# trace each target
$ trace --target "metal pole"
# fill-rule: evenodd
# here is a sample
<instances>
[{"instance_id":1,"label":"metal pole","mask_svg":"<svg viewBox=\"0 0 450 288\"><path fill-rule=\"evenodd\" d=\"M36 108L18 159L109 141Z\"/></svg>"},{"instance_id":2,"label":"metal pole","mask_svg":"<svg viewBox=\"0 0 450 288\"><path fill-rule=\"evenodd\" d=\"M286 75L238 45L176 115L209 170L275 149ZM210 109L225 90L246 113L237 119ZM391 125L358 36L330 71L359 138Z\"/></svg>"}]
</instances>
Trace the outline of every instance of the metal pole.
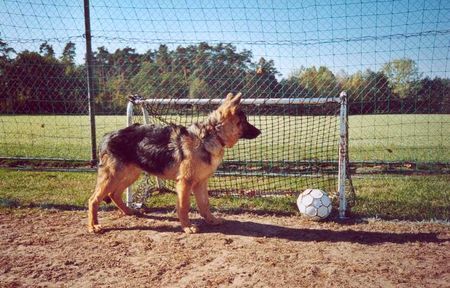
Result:
<instances>
[{"instance_id":1,"label":"metal pole","mask_svg":"<svg viewBox=\"0 0 450 288\"><path fill-rule=\"evenodd\" d=\"M129 100L127 107L127 126L131 126L133 123L133 103L130 101ZM129 207L131 207L133 202L133 198L132 187L130 186L128 186L126 192L126 205Z\"/></svg>"},{"instance_id":2,"label":"metal pole","mask_svg":"<svg viewBox=\"0 0 450 288\"><path fill-rule=\"evenodd\" d=\"M144 122L145 124L149 124L149 115L147 110L143 104L141 107L141 109L143 114ZM156 184L156 185L160 192L163 187L164 187L163 180L155 176ZM130 123L129 125L131 125Z\"/></svg>"},{"instance_id":3,"label":"metal pole","mask_svg":"<svg viewBox=\"0 0 450 288\"><path fill-rule=\"evenodd\" d=\"M345 188L346 176L346 156L348 152L347 149L347 118L347 93L344 91L340 93L341 106L340 104L340 129L339 150L338 179L339 205L339 218L344 219L347 217L345 216L347 203L346 202Z\"/></svg>"},{"instance_id":4,"label":"metal pole","mask_svg":"<svg viewBox=\"0 0 450 288\"><path fill-rule=\"evenodd\" d=\"M94 101L95 97L94 86L94 75L92 59L93 60L92 54L91 39L90 17L89 4L89 0L84 0L84 13L85 27L86 49L86 61L88 92L88 98L89 114L91 130L91 164L96 166L97 160L96 135L95 114Z\"/></svg>"},{"instance_id":5,"label":"metal pole","mask_svg":"<svg viewBox=\"0 0 450 288\"><path fill-rule=\"evenodd\" d=\"M329 97L323 97L321 98L269 98L265 99L255 98L250 98L242 99L240 103L242 105L306 105L304 104L315 105L329 103L339 103L342 101L337 97L333 98ZM136 104L148 104L171 105L176 104L203 105L216 105L221 104L226 100L222 98L204 99L181 98L183 99L138 99L133 102Z\"/></svg>"}]
</instances>

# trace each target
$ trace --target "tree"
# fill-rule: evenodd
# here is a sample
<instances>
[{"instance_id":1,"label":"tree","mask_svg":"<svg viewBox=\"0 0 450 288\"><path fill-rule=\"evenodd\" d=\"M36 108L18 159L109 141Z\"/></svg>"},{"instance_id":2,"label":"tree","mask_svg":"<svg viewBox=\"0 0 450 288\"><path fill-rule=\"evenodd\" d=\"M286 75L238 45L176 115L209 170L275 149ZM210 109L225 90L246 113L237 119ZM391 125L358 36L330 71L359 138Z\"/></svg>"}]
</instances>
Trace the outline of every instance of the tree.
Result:
<instances>
[{"instance_id":1,"label":"tree","mask_svg":"<svg viewBox=\"0 0 450 288\"><path fill-rule=\"evenodd\" d=\"M176 70L181 70L185 80L187 80L189 75L190 70L189 67L189 61L186 56L186 48L179 46L174 54L174 66Z\"/></svg>"},{"instance_id":2,"label":"tree","mask_svg":"<svg viewBox=\"0 0 450 288\"><path fill-rule=\"evenodd\" d=\"M172 60L170 56L168 48L165 44L160 45L160 46L156 55L156 62L158 66L160 69L161 73L170 72L172 67L171 68Z\"/></svg>"},{"instance_id":3,"label":"tree","mask_svg":"<svg viewBox=\"0 0 450 288\"><path fill-rule=\"evenodd\" d=\"M141 66L141 68L137 74L131 79L131 88L133 91L133 93L137 93L149 98L161 98L158 94L158 87L162 80L160 72L159 74L157 63L145 62Z\"/></svg>"},{"instance_id":4,"label":"tree","mask_svg":"<svg viewBox=\"0 0 450 288\"><path fill-rule=\"evenodd\" d=\"M131 94L130 83L130 79L125 77L123 74L120 74L111 78L107 83L107 87L105 87L110 97L109 102L111 103L106 103L112 111L111 112L119 113L117 112L123 113L125 107L127 103L127 95ZM107 99L102 98L105 100Z\"/></svg>"},{"instance_id":5,"label":"tree","mask_svg":"<svg viewBox=\"0 0 450 288\"><path fill-rule=\"evenodd\" d=\"M126 47L122 49L117 49L113 54L106 55L108 63L107 64L108 72L108 76L116 76L123 73L125 77L130 78L136 74L139 70L140 66L140 62L142 57L134 48Z\"/></svg>"},{"instance_id":6,"label":"tree","mask_svg":"<svg viewBox=\"0 0 450 288\"><path fill-rule=\"evenodd\" d=\"M75 45L73 42L67 42L65 46L62 53L61 60L64 64L71 65L73 65L76 54Z\"/></svg>"},{"instance_id":7,"label":"tree","mask_svg":"<svg viewBox=\"0 0 450 288\"><path fill-rule=\"evenodd\" d=\"M103 46L101 46L97 48L97 52L94 52L94 58L96 63L96 67L98 65L107 66L109 65L112 57L108 50Z\"/></svg>"},{"instance_id":8,"label":"tree","mask_svg":"<svg viewBox=\"0 0 450 288\"><path fill-rule=\"evenodd\" d=\"M64 66L57 59L43 56L35 52L24 51L18 54L17 56L5 72L6 82L5 84L8 89L8 96L16 112L25 113L57 113L63 111L66 107L68 96L64 93L65 75Z\"/></svg>"},{"instance_id":9,"label":"tree","mask_svg":"<svg viewBox=\"0 0 450 288\"><path fill-rule=\"evenodd\" d=\"M220 43L214 46L211 46L206 43L200 43L197 47L196 52L191 54L195 55L192 65L193 72L191 76L191 82L198 78L197 83L202 83L201 80L207 83L201 85L208 88L208 93L211 98L223 97L227 93L241 91L245 84L246 73L250 70L249 63L251 63L250 55L252 54L245 50L240 53L236 51L236 47L230 44L226 44Z\"/></svg>"},{"instance_id":10,"label":"tree","mask_svg":"<svg viewBox=\"0 0 450 288\"><path fill-rule=\"evenodd\" d=\"M156 63L150 63L148 62L143 64L140 70L131 80L131 91L134 93L139 93L149 98L184 98L188 97L189 89L189 79L185 79L181 70L177 71L161 73L159 67Z\"/></svg>"},{"instance_id":11,"label":"tree","mask_svg":"<svg viewBox=\"0 0 450 288\"><path fill-rule=\"evenodd\" d=\"M364 74L364 80L363 88L361 92L363 97L366 104L366 109L361 112L369 113L385 113L389 112L393 109L395 109L395 99L393 99L391 90L389 86L389 81L387 77L381 72L374 72L368 69Z\"/></svg>"},{"instance_id":12,"label":"tree","mask_svg":"<svg viewBox=\"0 0 450 288\"><path fill-rule=\"evenodd\" d=\"M367 84L366 80L362 72L358 70L355 74L348 76L343 76L340 80L340 84L342 88L342 90L346 91L351 101L360 101L365 97L364 93L364 89Z\"/></svg>"},{"instance_id":13,"label":"tree","mask_svg":"<svg viewBox=\"0 0 450 288\"><path fill-rule=\"evenodd\" d=\"M206 99L210 98L213 93L207 82L204 80L199 78L195 78L190 84L189 91L189 97L193 99L199 99L197 98Z\"/></svg>"},{"instance_id":14,"label":"tree","mask_svg":"<svg viewBox=\"0 0 450 288\"><path fill-rule=\"evenodd\" d=\"M11 55L16 53L14 49L10 47L9 46L7 43L0 38L0 64L3 63L7 62L11 60Z\"/></svg>"},{"instance_id":15,"label":"tree","mask_svg":"<svg viewBox=\"0 0 450 288\"><path fill-rule=\"evenodd\" d=\"M261 57L258 62L257 73L259 75L273 75L278 74L278 72L275 67L274 61L272 60L267 61L264 57Z\"/></svg>"},{"instance_id":16,"label":"tree","mask_svg":"<svg viewBox=\"0 0 450 288\"><path fill-rule=\"evenodd\" d=\"M46 41L39 46L39 53L45 57L53 58L55 57L55 53L52 45L51 45Z\"/></svg>"},{"instance_id":17,"label":"tree","mask_svg":"<svg viewBox=\"0 0 450 288\"><path fill-rule=\"evenodd\" d=\"M301 86L305 88L305 92L307 97L336 97L339 93L339 84L336 78L332 72L326 66L321 66L317 69L314 65L313 67L307 68L302 67L299 71L294 73L291 77L297 78Z\"/></svg>"},{"instance_id":18,"label":"tree","mask_svg":"<svg viewBox=\"0 0 450 288\"><path fill-rule=\"evenodd\" d=\"M376 113L384 113L389 112L392 107L393 102L392 95L388 84L388 80L382 72L375 72L368 69L364 72L358 71L352 75L342 77L340 80L341 89L346 91L349 96L349 104L351 113L355 114Z\"/></svg>"},{"instance_id":19,"label":"tree","mask_svg":"<svg viewBox=\"0 0 450 288\"><path fill-rule=\"evenodd\" d=\"M254 98L274 98L278 96L281 87L277 80L275 76L278 73L275 67L273 59L268 61L263 57L261 57L258 62L257 66L256 71L251 71L246 74L245 80L245 84L243 90L247 97Z\"/></svg>"},{"instance_id":20,"label":"tree","mask_svg":"<svg viewBox=\"0 0 450 288\"><path fill-rule=\"evenodd\" d=\"M282 79L280 82L280 86L281 88L279 92L279 97L282 98L297 98L304 94L305 89L299 82L295 77L289 77L286 79Z\"/></svg>"},{"instance_id":21,"label":"tree","mask_svg":"<svg viewBox=\"0 0 450 288\"><path fill-rule=\"evenodd\" d=\"M212 47L205 42L201 42L196 48L196 54L194 59L194 63L193 63L197 71L197 74L205 69L208 65L208 60L210 57L210 52Z\"/></svg>"},{"instance_id":22,"label":"tree","mask_svg":"<svg viewBox=\"0 0 450 288\"><path fill-rule=\"evenodd\" d=\"M392 90L399 98L403 99L407 98L410 93L413 93L413 89L418 89L417 84L420 77L416 63L413 60L405 58L390 61L384 65L381 71L388 77L389 81L389 86Z\"/></svg>"},{"instance_id":23,"label":"tree","mask_svg":"<svg viewBox=\"0 0 450 288\"><path fill-rule=\"evenodd\" d=\"M263 57L253 61L251 51L247 50L238 51L235 46L226 43L210 44L203 42L196 45L180 46L171 51L165 44L141 54L131 47L120 48L111 53L104 47L98 47L94 54L95 88L97 92L96 103L99 111L116 113L125 109L127 94L138 93L151 98L214 98L223 97L226 93L242 91L246 97L258 98L291 97L316 97L337 96L342 89L349 92L349 105L352 113L447 113L450 106L450 79L428 78L420 79L416 63L409 59L399 59L387 63L377 72L369 70L352 74L341 72L336 75L326 66L302 68L285 79L278 80L274 61ZM86 108L86 83L85 66L75 64L75 44L71 42L66 43L61 56L55 59L53 47L46 41L40 45L39 53L27 51L23 51L14 56L15 51L0 39L0 109L6 113L13 111L19 113L75 113L84 112ZM279 107L267 107L267 111L276 112ZM297 107L291 113L299 113Z\"/></svg>"},{"instance_id":24,"label":"tree","mask_svg":"<svg viewBox=\"0 0 450 288\"><path fill-rule=\"evenodd\" d=\"M0 112L6 112L12 110L12 103L10 95L10 87L8 87L8 83L10 86L13 83L9 83L6 73L7 70L10 66L12 61L11 54L15 53L14 49L8 46L9 45L0 38Z\"/></svg>"},{"instance_id":25,"label":"tree","mask_svg":"<svg viewBox=\"0 0 450 288\"><path fill-rule=\"evenodd\" d=\"M426 77L420 81L420 88L417 99L416 108L417 112L422 113L450 113L450 81L447 79L442 79L437 77L433 79Z\"/></svg>"}]
</instances>

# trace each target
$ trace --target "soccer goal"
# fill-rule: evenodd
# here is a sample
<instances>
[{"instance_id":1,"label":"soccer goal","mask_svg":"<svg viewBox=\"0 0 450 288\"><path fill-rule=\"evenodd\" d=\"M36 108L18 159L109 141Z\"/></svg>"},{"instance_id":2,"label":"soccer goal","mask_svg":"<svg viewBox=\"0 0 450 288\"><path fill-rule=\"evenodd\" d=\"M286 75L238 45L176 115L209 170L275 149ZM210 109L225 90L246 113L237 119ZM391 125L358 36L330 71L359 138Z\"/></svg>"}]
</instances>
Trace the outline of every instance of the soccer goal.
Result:
<instances>
[{"instance_id":1,"label":"soccer goal","mask_svg":"<svg viewBox=\"0 0 450 288\"><path fill-rule=\"evenodd\" d=\"M347 97L346 91L335 97L305 98L248 98L241 101L242 108L248 116L250 122L261 130L262 134L254 140L242 140L234 147L226 151L223 162L209 182L209 192L213 195L225 195L249 197L264 197L286 195L295 195L308 188L318 188L326 191L339 202L339 217L345 217L346 206L346 187L348 154ZM187 126L193 123L203 121L211 111L221 104L224 99L146 99L136 96L127 105L127 124L139 123L164 125L170 122ZM127 205L142 205L150 191L174 191L174 183L146 175L143 181L136 187L129 187L127 191Z\"/></svg>"}]
</instances>

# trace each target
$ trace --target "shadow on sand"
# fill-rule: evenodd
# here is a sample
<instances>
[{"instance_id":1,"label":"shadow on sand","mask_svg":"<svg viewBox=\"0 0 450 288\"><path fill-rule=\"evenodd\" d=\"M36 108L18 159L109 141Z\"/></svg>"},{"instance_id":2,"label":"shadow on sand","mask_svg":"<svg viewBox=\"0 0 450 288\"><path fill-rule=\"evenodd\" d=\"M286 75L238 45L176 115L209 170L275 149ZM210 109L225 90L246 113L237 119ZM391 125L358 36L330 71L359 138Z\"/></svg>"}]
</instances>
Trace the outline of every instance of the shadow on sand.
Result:
<instances>
[{"instance_id":1,"label":"shadow on sand","mask_svg":"<svg viewBox=\"0 0 450 288\"><path fill-rule=\"evenodd\" d=\"M227 235L252 237L286 239L290 241L309 242L313 241L320 242L346 242L370 245L388 243L393 243L400 244L413 242L432 243L442 243L450 241L450 239L441 239L437 237L437 233L401 233L383 232L361 231L349 229L339 231L327 229L314 229L285 227L272 224L259 223L250 221L226 220L222 225L216 226L210 226L206 224L201 220L195 221L195 223L199 225L202 233L217 233ZM177 218L172 216L152 214L143 214L139 217L156 220L171 221L177 222L175 225L167 224L169 225L146 226L118 227L104 228L105 232L117 230L119 231L136 230L148 230L160 232L175 232L182 233ZM342 225L351 226L347 222Z\"/></svg>"},{"instance_id":2,"label":"shadow on sand","mask_svg":"<svg viewBox=\"0 0 450 288\"><path fill-rule=\"evenodd\" d=\"M260 237L284 239L292 241L307 242L313 241L320 242L347 242L372 245L372 244L393 243L402 244L412 242L437 243L442 243L450 240L450 239L439 239L436 233L402 233L382 232L360 231L349 229L340 231L324 229L293 228L269 224L257 223L249 221L242 221L230 220L220 226L202 226L202 233L220 233L230 235L236 235L252 237Z\"/></svg>"}]
</instances>

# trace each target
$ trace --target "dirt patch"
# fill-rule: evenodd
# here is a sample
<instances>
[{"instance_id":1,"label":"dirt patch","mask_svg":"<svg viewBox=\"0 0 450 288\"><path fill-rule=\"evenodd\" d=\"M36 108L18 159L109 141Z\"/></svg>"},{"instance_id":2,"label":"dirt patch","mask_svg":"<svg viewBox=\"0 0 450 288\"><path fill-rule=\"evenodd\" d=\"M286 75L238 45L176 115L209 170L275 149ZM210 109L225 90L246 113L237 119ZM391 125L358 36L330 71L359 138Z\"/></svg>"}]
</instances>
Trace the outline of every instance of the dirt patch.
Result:
<instances>
[{"instance_id":1,"label":"dirt patch","mask_svg":"<svg viewBox=\"0 0 450 288\"><path fill-rule=\"evenodd\" d=\"M175 215L170 213L149 213L141 217L118 217L115 212L100 212L101 224L109 228L103 235L93 235L86 232L86 212L30 209L0 211L0 287L36 286L97 287L298 287L448 287L450 280L450 226L442 224L372 221L348 224L331 222L317 223L304 220L299 217L280 217L245 214L241 215L225 215L226 223L217 227L210 227L203 223L197 215L192 215L202 230L201 234L189 235L182 233Z\"/></svg>"}]
</instances>

